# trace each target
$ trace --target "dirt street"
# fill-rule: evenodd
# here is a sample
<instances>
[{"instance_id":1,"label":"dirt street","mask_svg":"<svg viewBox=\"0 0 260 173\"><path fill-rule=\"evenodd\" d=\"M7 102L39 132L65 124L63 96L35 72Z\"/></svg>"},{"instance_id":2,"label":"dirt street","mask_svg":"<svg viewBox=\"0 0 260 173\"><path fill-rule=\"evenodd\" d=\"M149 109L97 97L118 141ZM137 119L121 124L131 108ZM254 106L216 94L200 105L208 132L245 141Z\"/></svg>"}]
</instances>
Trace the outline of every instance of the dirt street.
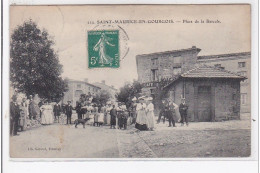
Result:
<instances>
[{"instance_id":1,"label":"dirt street","mask_svg":"<svg viewBox=\"0 0 260 173\"><path fill-rule=\"evenodd\" d=\"M126 130L119 130L111 129L107 126L100 127L86 126L85 130L80 124L77 129L73 126L57 124L43 126L20 133L20 136L10 137L11 157L22 157L31 158L39 157L46 158L51 157L58 158L62 158L66 157L71 158L161 158L202 157L246 157L250 156L251 140L250 119L239 120L220 122L198 122L190 123L190 125L181 127L179 123L176 127L167 127L167 123L156 124L156 129L153 131L137 131L132 125Z\"/></svg>"}]
</instances>

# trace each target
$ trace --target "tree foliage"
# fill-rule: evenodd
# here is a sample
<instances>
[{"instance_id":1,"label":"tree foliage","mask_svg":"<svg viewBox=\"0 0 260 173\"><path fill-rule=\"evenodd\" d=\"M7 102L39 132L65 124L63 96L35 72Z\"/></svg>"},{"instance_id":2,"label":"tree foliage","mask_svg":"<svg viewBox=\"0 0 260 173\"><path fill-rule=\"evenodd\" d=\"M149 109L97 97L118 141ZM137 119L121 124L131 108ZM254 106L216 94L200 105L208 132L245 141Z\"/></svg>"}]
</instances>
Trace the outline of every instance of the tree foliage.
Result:
<instances>
[{"instance_id":1,"label":"tree foliage","mask_svg":"<svg viewBox=\"0 0 260 173\"><path fill-rule=\"evenodd\" d=\"M95 97L94 95L92 102L97 104L99 105L103 104L101 105L105 105L107 102L108 101L110 100L111 96L111 95L108 91L104 90L101 90Z\"/></svg>"},{"instance_id":2,"label":"tree foliage","mask_svg":"<svg viewBox=\"0 0 260 173\"><path fill-rule=\"evenodd\" d=\"M127 84L122 87L121 87L119 92L116 96L116 97L119 102L124 102L128 108L129 104L130 106L131 100L133 97L137 97L137 98L139 97L141 92L142 86L138 81L135 81L131 84Z\"/></svg>"},{"instance_id":3,"label":"tree foliage","mask_svg":"<svg viewBox=\"0 0 260 173\"><path fill-rule=\"evenodd\" d=\"M10 77L12 84L17 91L25 93L27 96L37 94L42 98L54 100L59 100L62 98L67 87L67 82L61 78L62 66L59 62L58 56L52 47L55 43L50 39L46 30L41 31L35 22L30 20L25 22L14 30L11 36L10 53Z\"/></svg>"}]
</instances>

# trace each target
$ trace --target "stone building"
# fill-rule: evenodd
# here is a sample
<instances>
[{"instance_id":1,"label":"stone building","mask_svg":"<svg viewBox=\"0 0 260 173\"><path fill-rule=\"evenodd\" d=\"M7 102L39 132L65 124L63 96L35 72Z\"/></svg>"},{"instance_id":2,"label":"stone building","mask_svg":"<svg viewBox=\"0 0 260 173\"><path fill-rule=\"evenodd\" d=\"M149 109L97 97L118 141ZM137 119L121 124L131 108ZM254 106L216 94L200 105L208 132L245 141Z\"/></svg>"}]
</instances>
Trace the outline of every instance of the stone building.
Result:
<instances>
[{"instance_id":1,"label":"stone building","mask_svg":"<svg viewBox=\"0 0 260 173\"><path fill-rule=\"evenodd\" d=\"M240 119L240 81L245 79L244 77L236 74L229 71L214 67L203 65L190 70L177 76L172 82L162 88L166 93L166 98L170 99L179 105L181 102L181 98L185 96L186 102L189 106L188 113L188 117L190 121L215 121L231 119Z\"/></svg>"},{"instance_id":2,"label":"stone building","mask_svg":"<svg viewBox=\"0 0 260 173\"><path fill-rule=\"evenodd\" d=\"M158 82L164 79L169 79L173 77L190 69L190 67L194 66L197 60L197 56L201 49L197 48L194 45L192 48L177 50L162 52L147 54L137 55L136 58L138 78L138 81L146 86L146 87L143 88L143 92L147 95L154 95L155 92L157 88L157 86L156 86Z\"/></svg>"},{"instance_id":3,"label":"stone building","mask_svg":"<svg viewBox=\"0 0 260 173\"><path fill-rule=\"evenodd\" d=\"M162 52L147 54L137 55L136 58L138 77L138 81L143 84L142 92L144 95L153 96L156 112L158 115L158 110L161 100L161 92L165 86L167 86L177 79L177 85L174 91L177 94L179 89L183 91L182 85L179 82L180 75L183 75L190 70L194 69L196 67L200 67L207 62L206 57L204 57L205 61L203 62L203 57L198 57L198 53L202 50L193 46L192 48L177 50ZM199 87L201 92L206 92L211 93L216 92L214 88L220 89L216 86L225 86L221 91L229 91L229 88L232 88L233 84L227 81L235 81L239 86L235 87L240 89L240 82L246 79L243 74L238 74L234 73L240 71L233 71L231 67L226 69L229 71L224 70L222 66L217 65L209 64L213 69L218 70L223 70L227 74L233 74L234 80L230 78L225 77L224 73L221 78L214 76L213 75L211 80L205 80L208 82L203 81L201 77L195 78L192 79L192 85L197 85L199 84L193 80L198 80L206 85L209 85L210 88L204 87ZM210 99L211 107L213 106L213 100L215 101L214 106L222 102L216 97ZM195 121L201 121L197 114L190 115L189 114L190 118ZM231 113L227 111L227 112L222 115L227 118L232 118ZM236 112L239 106L240 109L240 104L238 104L236 100L236 106L232 106ZM170 99L174 99L182 97L181 95L175 95L174 97L170 95ZM221 99L226 100L233 99L233 95L231 96L224 97ZM236 95L240 95L240 90L235 94L234 99L239 99L241 98ZM239 62L240 66L244 69L243 61ZM167 96L173 92L172 90L167 90ZM214 114L209 115L219 117L221 115ZM181 93L183 97L186 93ZM247 79L249 84L250 86L250 80ZM213 117L209 120L215 120ZM203 120L207 121L210 119L205 119ZM239 112L236 117L239 117ZM248 64L250 66L250 59ZM215 83L216 87L212 84ZM193 88L197 90L199 88ZM249 88L244 90L250 90ZM210 110L213 111L212 107ZM230 107L228 109L232 110ZM238 55L234 55L234 57Z\"/></svg>"},{"instance_id":4,"label":"stone building","mask_svg":"<svg viewBox=\"0 0 260 173\"><path fill-rule=\"evenodd\" d=\"M111 99L110 100L114 102L116 101L116 95L118 91L117 90L114 86L107 85L105 81L106 80L102 80L99 84L99 82L94 83L94 85L99 87L102 89L100 90L105 90L109 92L111 96Z\"/></svg>"},{"instance_id":5,"label":"stone building","mask_svg":"<svg viewBox=\"0 0 260 173\"><path fill-rule=\"evenodd\" d=\"M63 103L67 103L67 101L71 101L73 106L76 106L76 103L79 99L81 94L89 94L89 93L94 96L95 95L101 90L101 88L95 85L88 83L88 80L86 79L83 81L73 80L69 79L68 82L68 86L69 90L64 94Z\"/></svg>"},{"instance_id":6,"label":"stone building","mask_svg":"<svg viewBox=\"0 0 260 173\"><path fill-rule=\"evenodd\" d=\"M198 63L221 68L234 72L247 78L246 80L242 81L241 81L240 85L241 85L240 89L241 105L241 112L250 112L251 91L250 89L251 77L251 53L249 52L244 52L240 53L222 54L218 55L202 56L198 56L197 64Z\"/></svg>"}]
</instances>

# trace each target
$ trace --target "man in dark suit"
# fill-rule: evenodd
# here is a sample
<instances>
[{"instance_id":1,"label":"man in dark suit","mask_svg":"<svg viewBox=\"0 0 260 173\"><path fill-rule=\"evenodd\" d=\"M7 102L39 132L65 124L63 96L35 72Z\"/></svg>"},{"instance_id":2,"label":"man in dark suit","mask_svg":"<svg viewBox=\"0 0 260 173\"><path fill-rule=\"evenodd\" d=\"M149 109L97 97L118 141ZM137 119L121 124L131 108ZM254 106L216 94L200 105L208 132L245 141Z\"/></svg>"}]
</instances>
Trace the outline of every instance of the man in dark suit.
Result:
<instances>
[{"instance_id":1,"label":"man in dark suit","mask_svg":"<svg viewBox=\"0 0 260 173\"><path fill-rule=\"evenodd\" d=\"M187 126L188 126L188 121L187 114L188 106L185 101L185 98L182 98L182 102L179 107L179 111L181 116L181 125L183 126L184 125L184 121L185 121Z\"/></svg>"},{"instance_id":2,"label":"man in dark suit","mask_svg":"<svg viewBox=\"0 0 260 173\"><path fill-rule=\"evenodd\" d=\"M165 119L167 115L165 114L167 114L166 109L168 102L166 100L162 100L161 104L160 105L160 110L158 120L157 119L157 124L159 124L161 119L162 116L163 118L163 123L165 123Z\"/></svg>"},{"instance_id":3,"label":"man in dark suit","mask_svg":"<svg viewBox=\"0 0 260 173\"><path fill-rule=\"evenodd\" d=\"M59 122L59 118L61 114L61 107L58 103L57 101L56 104L55 104L53 109L55 120L56 122L58 119L58 124Z\"/></svg>"},{"instance_id":4,"label":"man in dark suit","mask_svg":"<svg viewBox=\"0 0 260 173\"><path fill-rule=\"evenodd\" d=\"M110 111L110 115L111 117L110 122L110 126L111 130L113 127L115 130L116 123L117 111L115 107L115 105L113 105L113 107Z\"/></svg>"},{"instance_id":5,"label":"man in dark suit","mask_svg":"<svg viewBox=\"0 0 260 173\"><path fill-rule=\"evenodd\" d=\"M19 107L17 103L17 97L15 96L12 97L12 102L10 104L10 135L14 135L15 136L19 134L17 134L18 128L18 124L20 116L20 111Z\"/></svg>"},{"instance_id":6,"label":"man in dark suit","mask_svg":"<svg viewBox=\"0 0 260 173\"><path fill-rule=\"evenodd\" d=\"M78 119L82 119L82 106L80 102L77 102L76 105L76 112L78 115Z\"/></svg>"},{"instance_id":7,"label":"man in dark suit","mask_svg":"<svg viewBox=\"0 0 260 173\"><path fill-rule=\"evenodd\" d=\"M71 124L71 119L73 107L71 105L71 101L68 101L68 105L66 105L65 110L65 112L67 116L67 124Z\"/></svg>"},{"instance_id":8,"label":"man in dark suit","mask_svg":"<svg viewBox=\"0 0 260 173\"><path fill-rule=\"evenodd\" d=\"M177 109L178 105L177 105L173 102L169 100L168 99L168 104L166 108L167 114L167 116L169 120L169 126L167 127L171 127L171 123L173 127L177 127L175 126L176 114L175 109Z\"/></svg>"}]
</instances>

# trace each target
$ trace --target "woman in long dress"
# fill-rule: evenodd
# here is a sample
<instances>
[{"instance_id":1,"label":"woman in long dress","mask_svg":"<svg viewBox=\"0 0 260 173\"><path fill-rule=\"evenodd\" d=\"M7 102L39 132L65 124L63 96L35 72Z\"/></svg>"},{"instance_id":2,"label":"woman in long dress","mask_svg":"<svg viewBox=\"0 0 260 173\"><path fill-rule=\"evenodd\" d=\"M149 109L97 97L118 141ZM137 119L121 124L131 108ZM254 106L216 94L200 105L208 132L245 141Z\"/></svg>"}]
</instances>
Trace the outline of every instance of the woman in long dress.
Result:
<instances>
[{"instance_id":1,"label":"woman in long dress","mask_svg":"<svg viewBox=\"0 0 260 173\"><path fill-rule=\"evenodd\" d=\"M155 119L154 114L154 106L152 102L153 98L152 100L152 97L148 97L146 101L147 101L146 113L147 115L147 127L149 130L153 130L155 125L154 124Z\"/></svg>"},{"instance_id":2,"label":"woman in long dress","mask_svg":"<svg viewBox=\"0 0 260 173\"><path fill-rule=\"evenodd\" d=\"M107 125L111 126L110 125L111 117L110 112L112 108L110 101L106 107L106 117Z\"/></svg>"},{"instance_id":3,"label":"woman in long dress","mask_svg":"<svg viewBox=\"0 0 260 173\"><path fill-rule=\"evenodd\" d=\"M101 104L100 113L99 111L99 116L98 120L99 124L104 124L105 120L105 116L103 115L105 115L105 111L106 111L104 106L102 105Z\"/></svg>"},{"instance_id":4,"label":"woman in long dress","mask_svg":"<svg viewBox=\"0 0 260 173\"><path fill-rule=\"evenodd\" d=\"M146 104L144 102L144 96L140 97L139 98L139 102L141 102L137 104L136 109L137 113L137 117L135 127L136 128L140 130L147 130L147 121L146 110L145 112L146 108Z\"/></svg>"},{"instance_id":5,"label":"woman in long dress","mask_svg":"<svg viewBox=\"0 0 260 173\"><path fill-rule=\"evenodd\" d=\"M96 104L94 104L93 108L94 122L93 124L95 127L96 123L98 127L99 113L98 108Z\"/></svg>"},{"instance_id":6,"label":"woman in long dress","mask_svg":"<svg viewBox=\"0 0 260 173\"><path fill-rule=\"evenodd\" d=\"M90 102L88 102L86 108L87 108L87 112L86 115L87 113L87 118L91 118L90 119L87 123L87 124L92 125L94 122L94 116L93 111L94 109Z\"/></svg>"},{"instance_id":7,"label":"woman in long dress","mask_svg":"<svg viewBox=\"0 0 260 173\"><path fill-rule=\"evenodd\" d=\"M40 109L41 109L42 113L41 122L41 124L46 125L52 124L54 122L53 113L53 109L51 105L50 106L46 100L44 104L45 105L42 105Z\"/></svg>"},{"instance_id":8,"label":"woman in long dress","mask_svg":"<svg viewBox=\"0 0 260 173\"><path fill-rule=\"evenodd\" d=\"M26 102L26 98L23 98L22 102L20 106L21 111L20 114L19 125L21 126L21 130L23 131L26 130L27 126L28 110L28 104Z\"/></svg>"}]
</instances>

